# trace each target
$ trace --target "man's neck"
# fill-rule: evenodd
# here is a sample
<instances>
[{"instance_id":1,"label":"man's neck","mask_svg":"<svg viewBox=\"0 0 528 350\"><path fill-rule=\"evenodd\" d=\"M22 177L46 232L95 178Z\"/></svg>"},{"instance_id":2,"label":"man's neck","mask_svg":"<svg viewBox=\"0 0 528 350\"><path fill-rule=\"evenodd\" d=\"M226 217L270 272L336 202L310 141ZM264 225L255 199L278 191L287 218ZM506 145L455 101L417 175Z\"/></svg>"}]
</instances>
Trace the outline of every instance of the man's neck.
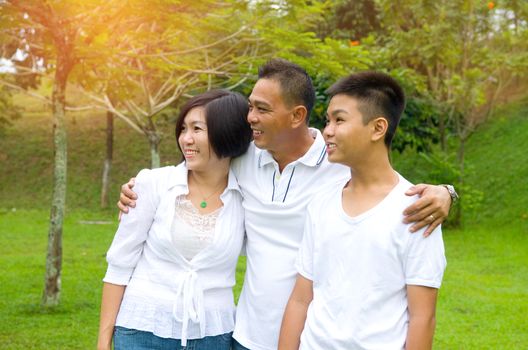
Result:
<instances>
[{"instance_id":1,"label":"man's neck","mask_svg":"<svg viewBox=\"0 0 528 350\"><path fill-rule=\"evenodd\" d=\"M272 156L279 166L279 171L282 172L285 167L289 164L299 159L307 153L315 140L314 136L308 127L306 127L296 132L292 133L291 137L283 143L281 149L273 151L269 151Z\"/></svg>"}]
</instances>

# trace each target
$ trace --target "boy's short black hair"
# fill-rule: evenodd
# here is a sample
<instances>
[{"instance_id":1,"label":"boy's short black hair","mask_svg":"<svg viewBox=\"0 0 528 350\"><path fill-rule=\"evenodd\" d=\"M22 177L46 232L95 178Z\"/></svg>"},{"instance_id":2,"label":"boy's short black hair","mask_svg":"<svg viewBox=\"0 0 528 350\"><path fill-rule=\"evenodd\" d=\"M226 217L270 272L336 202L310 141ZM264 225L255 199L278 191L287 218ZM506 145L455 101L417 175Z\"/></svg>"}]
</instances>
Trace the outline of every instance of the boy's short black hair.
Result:
<instances>
[{"instance_id":1,"label":"boy's short black hair","mask_svg":"<svg viewBox=\"0 0 528 350\"><path fill-rule=\"evenodd\" d=\"M175 129L176 140L181 153L182 151L178 139L183 129L184 119L191 109L199 107L204 107L209 142L212 149L219 158L230 157L238 157L246 152L252 139L252 131L247 120L248 111L249 109L247 99L239 93L225 90L212 90L190 98L181 108Z\"/></svg>"},{"instance_id":2,"label":"boy's short black hair","mask_svg":"<svg viewBox=\"0 0 528 350\"><path fill-rule=\"evenodd\" d=\"M281 92L285 103L290 106L302 104L307 110L306 122L309 123L309 117L315 102L315 90L311 79L308 74L303 68L296 64L280 58L270 59L265 65L259 67L258 76L259 79L269 79L277 81L281 88Z\"/></svg>"},{"instance_id":3,"label":"boy's short black hair","mask_svg":"<svg viewBox=\"0 0 528 350\"><path fill-rule=\"evenodd\" d=\"M384 141L386 146L390 149L391 143L405 106L405 95L401 87L396 80L387 74L379 72L368 71L353 74L340 80L331 86L326 92L331 97L339 94L343 94L358 99L358 108L362 114L364 124L377 117L383 117L387 119L388 123L388 129L385 135Z\"/></svg>"}]
</instances>

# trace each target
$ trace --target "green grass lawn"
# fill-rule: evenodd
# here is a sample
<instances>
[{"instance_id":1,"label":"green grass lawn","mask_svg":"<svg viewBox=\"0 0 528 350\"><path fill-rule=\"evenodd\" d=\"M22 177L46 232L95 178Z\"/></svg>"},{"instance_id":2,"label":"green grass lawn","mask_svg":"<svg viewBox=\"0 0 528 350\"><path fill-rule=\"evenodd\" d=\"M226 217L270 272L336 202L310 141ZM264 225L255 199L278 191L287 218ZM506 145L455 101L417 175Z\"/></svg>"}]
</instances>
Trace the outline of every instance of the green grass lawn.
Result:
<instances>
[{"instance_id":1,"label":"green grass lawn","mask_svg":"<svg viewBox=\"0 0 528 350\"><path fill-rule=\"evenodd\" d=\"M97 332L101 285L106 266L104 254L112 239L116 226L115 217L78 210L70 213L64 225L64 256L61 304L57 309L44 310L40 306L44 272L48 213L42 210L17 210L16 212L4 211L0 213L0 264L5 272L0 275L0 325L0 349L89 349L95 347ZM528 347L528 263L528 232L521 227L513 225L502 229L468 228L462 231L447 230L444 234L448 264L438 302L435 349L522 349ZM245 263L240 261L236 278L241 282ZM96 221L110 221L110 224L86 224L82 221ZM240 282L235 292L238 296L240 289Z\"/></svg>"}]
</instances>

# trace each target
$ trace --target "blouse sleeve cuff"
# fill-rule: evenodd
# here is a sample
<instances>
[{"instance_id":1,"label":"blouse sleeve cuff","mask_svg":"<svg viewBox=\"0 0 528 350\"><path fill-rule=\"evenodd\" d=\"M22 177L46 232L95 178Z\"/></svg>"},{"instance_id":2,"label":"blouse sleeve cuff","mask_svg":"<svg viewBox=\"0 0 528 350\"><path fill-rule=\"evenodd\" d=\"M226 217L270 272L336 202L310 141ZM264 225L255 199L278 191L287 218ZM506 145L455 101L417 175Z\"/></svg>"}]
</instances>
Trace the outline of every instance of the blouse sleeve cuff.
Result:
<instances>
[{"instance_id":1,"label":"blouse sleeve cuff","mask_svg":"<svg viewBox=\"0 0 528 350\"><path fill-rule=\"evenodd\" d=\"M105 277L104 276L103 282L119 285L128 285L131 276L135 268L130 268L126 267L124 268L109 264L107 270Z\"/></svg>"}]
</instances>

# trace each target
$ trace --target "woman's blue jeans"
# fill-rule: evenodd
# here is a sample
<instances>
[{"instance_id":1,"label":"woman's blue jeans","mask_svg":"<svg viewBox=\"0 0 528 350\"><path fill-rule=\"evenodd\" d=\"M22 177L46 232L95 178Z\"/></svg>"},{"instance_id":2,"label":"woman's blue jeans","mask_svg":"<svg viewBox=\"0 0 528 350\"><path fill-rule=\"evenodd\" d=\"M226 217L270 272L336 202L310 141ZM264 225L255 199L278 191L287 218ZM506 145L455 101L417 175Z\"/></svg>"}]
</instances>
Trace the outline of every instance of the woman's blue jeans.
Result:
<instances>
[{"instance_id":1,"label":"woman's blue jeans","mask_svg":"<svg viewBox=\"0 0 528 350\"><path fill-rule=\"evenodd\" d=\"M165 338L159 337L150 332L142 331L116 326L114 333L114 349L117 350L201 350L230 350L232 338L232 333L227 333L215 336L209 336L199 339L193 339L187 340L187 344L185 348L181 346L181 341L178 339Z\"/></svg>"}]
</instances>

